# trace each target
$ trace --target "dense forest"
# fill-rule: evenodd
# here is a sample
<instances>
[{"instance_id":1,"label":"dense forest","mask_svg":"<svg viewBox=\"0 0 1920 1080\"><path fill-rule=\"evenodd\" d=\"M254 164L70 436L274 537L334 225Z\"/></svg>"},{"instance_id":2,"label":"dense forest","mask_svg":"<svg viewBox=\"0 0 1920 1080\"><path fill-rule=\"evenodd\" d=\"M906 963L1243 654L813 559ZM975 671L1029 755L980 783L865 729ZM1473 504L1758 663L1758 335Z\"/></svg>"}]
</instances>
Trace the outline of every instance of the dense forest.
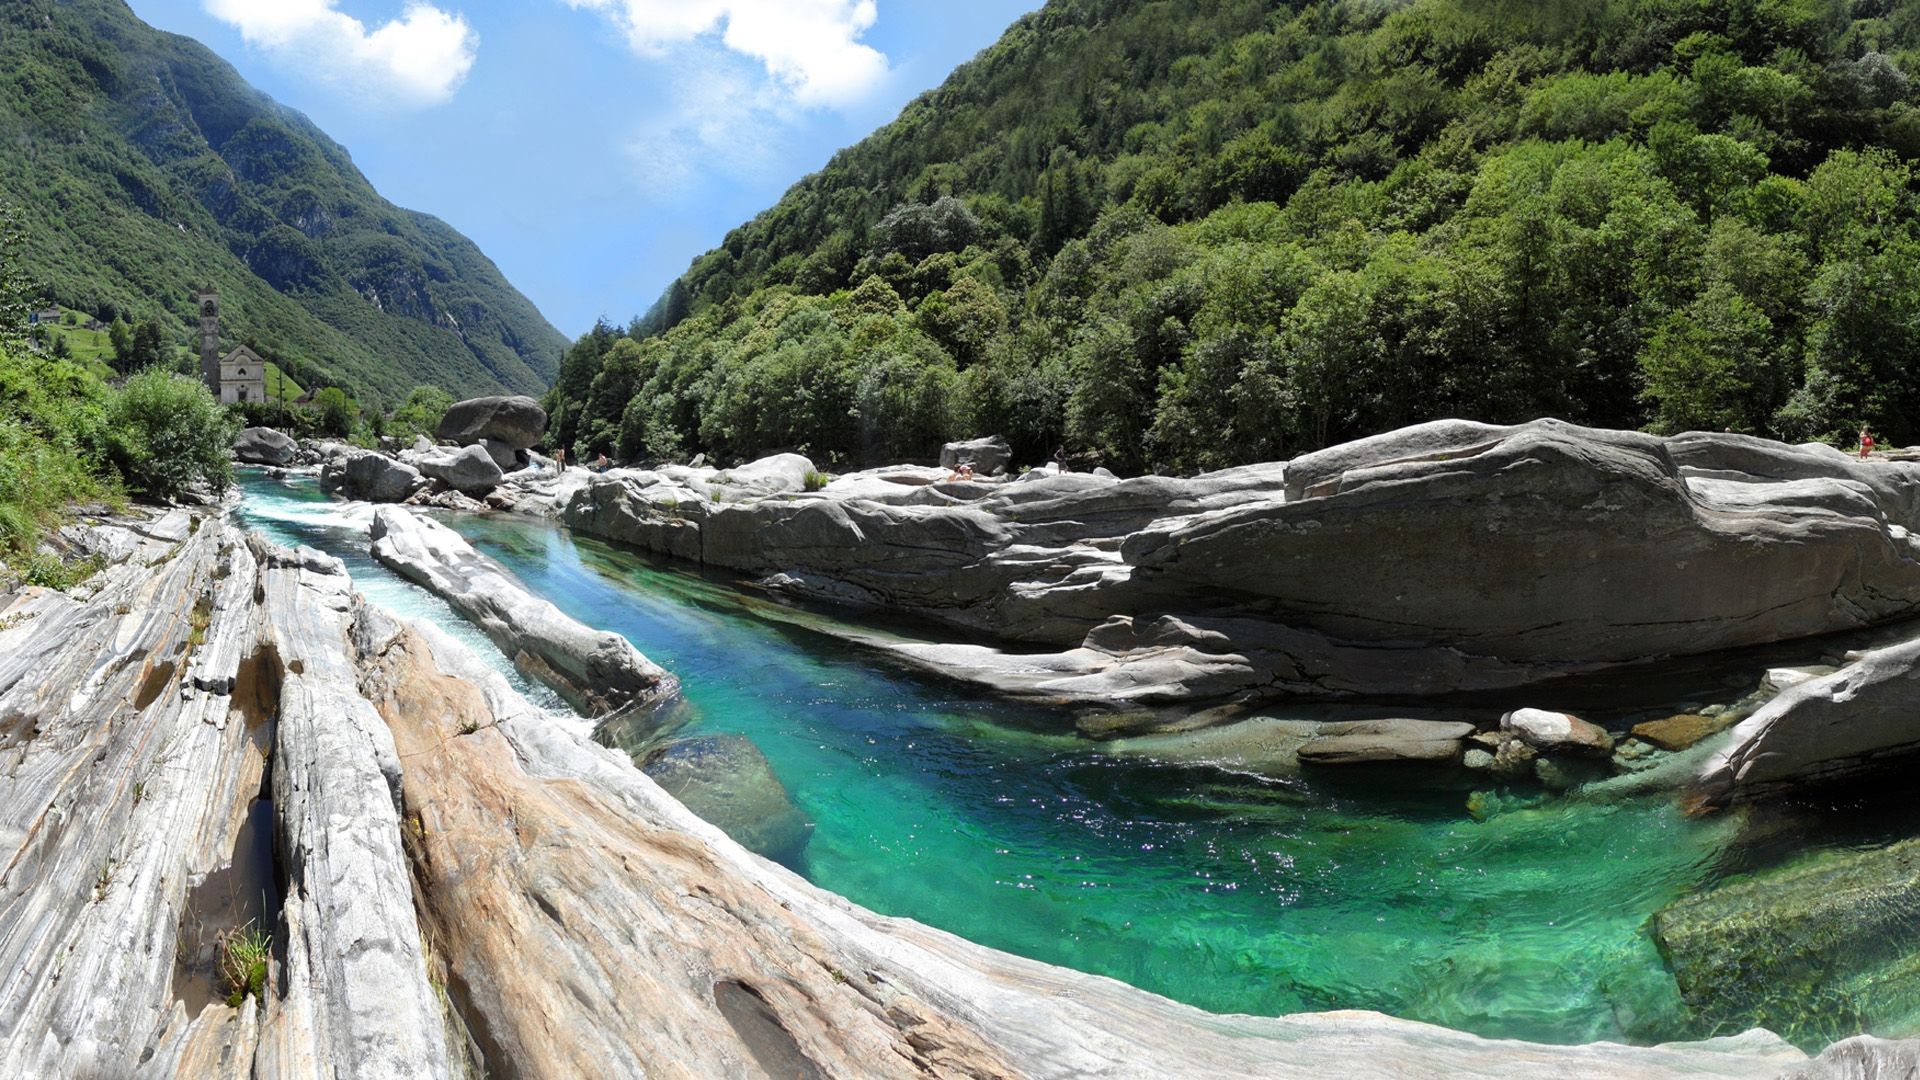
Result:
<instances>
[{"instance_id":1,"label":"dense forest","mask_svg":"<svg viewBox=\"0 0 1920 1080\"><path fill-rule=\"evenodd\" d=\"M379 196L340 147L302 117L248 86L231 67L192 40L156 31L137 19L122 0L5 0L0 3L0 196L21 208L27 238L24 260L42 298L111 322L159 326L174 345L195 339L195 289L208 281L220 287L231 344L249 341L307 386L341 384L395 404L419 383L434 383L461 395L499 390L539 393L550 384L566 341L471 242L437 219L397 208Z\"/></svg>"},{"instance_id":2,"label":"dense forest","mask_svg":"<svg viewBox=\"0 0 1920 1080\"><path fill-rule=\"evenodd\" d=\"M1063 445L1079 460L1125 470L1197 470L1278 457L1441 415L1510 422L1545 415L1605 426L1749 431L1791 439L1836 438L1866 422L1899 444L1920 436L1920 215L1915 190L1920 4L1897 0L1053 0L867 140L846 151L697 261L646 316L625 328L602 326L573 345L548 400L561 440L580 452L663 459L702 451L735 458L791 446L842 463L929 455L945 437L1000 432L1031 462Z\"/></svg>"}]
</instances>

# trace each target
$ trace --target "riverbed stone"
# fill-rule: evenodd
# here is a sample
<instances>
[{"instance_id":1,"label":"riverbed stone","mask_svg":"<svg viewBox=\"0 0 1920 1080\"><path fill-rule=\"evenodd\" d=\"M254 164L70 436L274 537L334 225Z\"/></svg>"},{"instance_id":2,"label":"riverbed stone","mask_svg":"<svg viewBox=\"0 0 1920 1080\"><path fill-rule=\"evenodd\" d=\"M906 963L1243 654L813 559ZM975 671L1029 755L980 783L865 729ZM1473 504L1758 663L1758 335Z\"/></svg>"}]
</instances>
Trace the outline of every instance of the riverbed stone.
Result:
<instances>
[{"instance_id":1,"label":"riverbed stone","mask_svg":"<svg viewBox=\"0 0 1920 1080\"><path fill-rule=\"evenodd\" d=\"M461 401L448 408L437 429L437 438L471 446L483 438L493 440L517 450L523 450L537 444L546 431L547 416L536 400L526 396L488 396Z\"/></svg>"},{"instance_id":2,"label":"riverbed stone","mask_svg":"<svg viewBox=\"0 0 1920 1080\"><path fill-rule=\"evenodd\" d=\"M778 861L790 862L801 855L813 829L775 774L764 754L749 739L734 734L676 739L645 759L642 770L665 790L705 820L711 822L748 849Z\"/></svg>"},{"instance_id":3,"label":"riverbed stone","mask_svg":"<svg viewBox=\"0 0 1920 1080\"><path fill-rule=\"evenodd\" d=\"M1552 753L1596 757L1607 757L1613 750L1614 740L1604 729L1571 714L1531 708L1523 708L1508 713L1501 720L1501 730L1512 733L1535 749Z\"/></svg>"},{"instance_id":4,"label":"riverbed stone","mask_svg":"<svg viewBox=\"0 0 1920 1080\"><path fill-rule=\"evenodd\" d=\"M1430 763L1451 763L1461 756L1464 739L1475 730L1471 723L1404 719L1380 719L1322 724L1315 737L1299 747L1297 754L1302 763L1318 765L1352 765L1415 762Z\"/></svg>"},{"instance_id":5,"label":"riverbed stone","mask_svg":"<svg viewBox=\"0 0 1920 1080\"><path fill-rule=\"evenodd\" d=\"M1729 743L1702 766L1696 784L1698 797L1715 804L1725 804L1827 784L1864 773L1907 767L1920 753L1920 712L1913 707L1920 698L1920 636L1906 641L1862 653L1859 659L1830 674L1803 680L1776 696L1733 728Z\"/></svg>"},{"instance_id":6,"label":"riverbed stone","mask_svg":"<svg viewBox=\"0 0 1920 1080\"><path fill-rule=\"evenodd\" d=\"M349 447L336 447L321 466L320 481L323 490L371 502L402 502L425 485L426 481L415 467L375 452Z\"/></svg>"},{"instance_id":7,"label":"riverbed stone","mask_svg":"<svg viewBox=\"0 0 1920 1080\"><path fill-rule=\"evenodd\" d=\"M1675 751L1686 749L1713 735L1732 727L1737 717L1724 711L1715 715L1697 714L1680 714L1658 720L1643 722L1631 728L1631 735L1662 750Z\"/></svg>"},{"instance_id":8,"label":"riverbed stone","mask_svg":"<svg viewBox=\"0 0 1920 1080\"><path fill-rule=\"evenodd\" d=\"M1836 669L1828 665L1805 665L1801 666L1768 668L1763 681L1765 686L1775 692L1783 692L1792 688L1832 674Z\"/></svg>"},{"instance_id":9,"label":"riverbed stone","mask_svg":"<svg viewBox=\"0 0 1920 1080\"><path fill-rule=\"evenodd\" d=\"M1920 961L1912 951L1912 928L1920 917L1920 839L1868 850L1825 852L1800 857L1678 901L1655 916L1651 927L1691 1012L1699 1019L1732 1029L1763 1025L1800 1042L1837 1040L1868 1029L1907 1028L1920 1016Z\"/></svg>"},{"instance_id":10,"label":"riverbed stone","mask_svg":"<svg viewBox=\"0 0 1920 1080\"><path fill-rule=\"evenodd\" d=\"M274 429L262 427L251 427L242 431L233 442L233 451L237 460L244 463L284 467L294 464L298 453L298 446L292 438Z\"/></svg>"}]
</instances>

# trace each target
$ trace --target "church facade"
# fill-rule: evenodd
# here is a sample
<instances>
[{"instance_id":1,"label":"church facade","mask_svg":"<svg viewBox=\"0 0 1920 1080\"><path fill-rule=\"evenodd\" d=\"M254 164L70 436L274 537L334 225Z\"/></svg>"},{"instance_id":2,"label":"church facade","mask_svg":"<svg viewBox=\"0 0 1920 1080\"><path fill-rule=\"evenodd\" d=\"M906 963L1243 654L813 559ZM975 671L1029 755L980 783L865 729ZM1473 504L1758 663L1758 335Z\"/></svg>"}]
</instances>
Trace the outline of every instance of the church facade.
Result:
<instances>
[{"instance_id":1,"label":"church facade","mask_svg":"<svg viewBox=\"0 0 1920 1080\"><path fill-rule=\"evenodd\" d=\"M244 344L222 357L220 353L219 328L220 304L217 290L206 289L198 297L201 324L200 363L201 376L209 389L222 404L267 400L265 362Z\"/></svg>"}]
</instances>

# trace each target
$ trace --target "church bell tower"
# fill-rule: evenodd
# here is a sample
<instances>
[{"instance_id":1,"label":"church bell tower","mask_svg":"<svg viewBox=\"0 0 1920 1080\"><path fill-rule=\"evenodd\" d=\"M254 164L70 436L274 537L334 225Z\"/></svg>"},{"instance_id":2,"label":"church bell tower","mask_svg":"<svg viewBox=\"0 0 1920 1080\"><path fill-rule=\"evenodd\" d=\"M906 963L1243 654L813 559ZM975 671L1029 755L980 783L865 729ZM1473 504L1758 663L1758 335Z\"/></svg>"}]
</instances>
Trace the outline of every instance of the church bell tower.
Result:
<instances>
[{"instance_id":1,"label":"church bell tower","mask_svg":"<svg viewBox=\"0 0 1920 1080\"><path fill-rule=\"evenodd\" d=\"M203 380L217 400L221 392L221 377L219 343L219 295L216 288L209 286L200 292L198 299L200 318L200 369Z\"/></svg>"}]
</instances>

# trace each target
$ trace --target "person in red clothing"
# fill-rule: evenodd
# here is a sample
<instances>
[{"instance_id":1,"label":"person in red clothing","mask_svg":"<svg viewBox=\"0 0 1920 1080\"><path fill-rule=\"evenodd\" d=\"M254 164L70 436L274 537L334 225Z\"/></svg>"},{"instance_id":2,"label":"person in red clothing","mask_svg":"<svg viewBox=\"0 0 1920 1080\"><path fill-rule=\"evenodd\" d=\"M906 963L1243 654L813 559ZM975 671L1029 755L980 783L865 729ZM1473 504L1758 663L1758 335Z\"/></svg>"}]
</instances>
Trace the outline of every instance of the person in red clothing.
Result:
<instances>
[{"instance_id":1,"label":"person in red clothing","mask_svg":"<svg viewBox=\"0 0 1920 1080\"><path fill-rule=\"evenodd\" d=\"M1861 460L1867 460L1874 446L1874 440L1867 427L1863 426L1859 434L1860 444L1860 456Z\"/></svg>"}]
</instances>

